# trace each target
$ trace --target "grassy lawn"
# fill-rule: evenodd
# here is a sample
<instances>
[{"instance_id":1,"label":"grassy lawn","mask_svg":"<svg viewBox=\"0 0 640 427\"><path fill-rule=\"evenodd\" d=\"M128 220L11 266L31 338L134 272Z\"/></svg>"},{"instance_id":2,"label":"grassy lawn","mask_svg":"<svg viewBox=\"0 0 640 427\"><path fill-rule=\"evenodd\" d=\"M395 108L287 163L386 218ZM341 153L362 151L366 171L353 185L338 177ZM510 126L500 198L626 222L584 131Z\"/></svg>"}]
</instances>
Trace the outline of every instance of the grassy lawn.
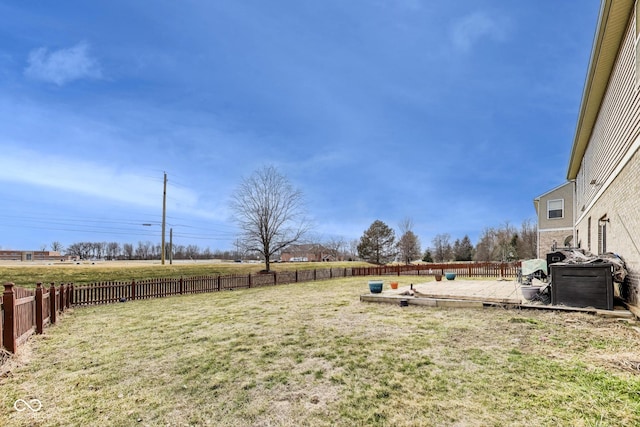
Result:
<instances>
[{"instance_id":1,"label":"grassy lawn","mask_svg":"<svg viewBox=\"0 0 640 427\"><path fill-rule=\"evenodd\" d=\"M55 281L56 285L63 283L83 284L96 282L142 280L144 279L219 275L256 273L265 267L263 263L250 263L208 262L189 263L182 261L178 263L161 265L159 261L153 262L136 262L106 261L108 262L54 263L49 265L17 263L13 265L0 265L0 285L10 281L20 287L33 288L37 282L48 284ZM350 262L316 263L306 262L302 263L273 263L270 268L275 271L355 267L371 265L363 262Z\"/></svg>"},{"instance_id":2,"label":"grassy lawn","mask_svg":"<svg viewBox=\"0 0 640 427\"><path fill-rule=\"evenodd\" d=\"M433 425L508 426L621 426L640 425L640 335L625 322L582 314L494 309L440 309L359 302L358 295L369 291L364 277L227 292L129 302L115 305L74 309L42 336L35 336L21 349L20 364L1 380L0 417L4 426L189 426L428 426ZM13 406L16 399L36 399L42 402L41 412L17 412ZM416 277L399 277L401 286L416 281Z\"/></svg>"}]
</instances>

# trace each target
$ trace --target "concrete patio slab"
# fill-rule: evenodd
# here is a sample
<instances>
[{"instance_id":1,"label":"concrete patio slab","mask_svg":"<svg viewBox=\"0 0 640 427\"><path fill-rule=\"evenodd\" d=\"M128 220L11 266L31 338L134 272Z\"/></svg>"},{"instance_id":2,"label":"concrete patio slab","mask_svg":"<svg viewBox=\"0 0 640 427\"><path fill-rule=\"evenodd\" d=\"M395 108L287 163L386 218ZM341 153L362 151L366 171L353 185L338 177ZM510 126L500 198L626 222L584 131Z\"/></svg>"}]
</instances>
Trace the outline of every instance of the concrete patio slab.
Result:
<instances>
[{"instance_id":1,"label":"concrete patio slab","mask_svg":"<svg viewBox=\"0 0 640 427\"><path fill-rule=\"evenodd\" d=\"M416 297L423 298L450 299L476 301L515 304L519 304L525 301L520 290L520 285L517 281L507 280L450 280L436 281L414 284L413 289ZM396 290L386 290L382 294L393 295L401 295L410 290L411 286L405 286Z\"/></svg>"},{"instance_id":2,"label":"concrete patio slab","mask_svg":"<svg viewBox=\"0 0 640 427\"><path fill-rule=\"evenodd\" d=\"M369 293L361 295L360 300L364 302L374 302L400 304L404 300L406 305L417 305L435 307L479 308L494 305L504 305L523 308L586 312L602 316L626 318L632 318L636 317L630 311L618 306L613 311L595 309L588 307L584 308L563 306L554 306L526 300L523 296L521 290L521 285L515 280L456 280L450 281L434 281L404 286L394 290L386 288L382 293L376 294Z\"/></svg>"}]
</instances>

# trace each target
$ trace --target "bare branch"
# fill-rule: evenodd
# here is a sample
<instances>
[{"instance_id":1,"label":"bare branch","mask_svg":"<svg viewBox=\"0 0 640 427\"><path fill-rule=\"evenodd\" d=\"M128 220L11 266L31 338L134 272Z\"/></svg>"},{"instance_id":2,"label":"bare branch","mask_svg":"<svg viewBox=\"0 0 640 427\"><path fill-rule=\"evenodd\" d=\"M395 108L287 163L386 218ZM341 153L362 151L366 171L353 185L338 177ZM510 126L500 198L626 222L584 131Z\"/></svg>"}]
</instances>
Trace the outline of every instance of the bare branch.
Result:
<instances>
[{"instance_id":1,"label":"bare branch","mask_svg":"<svg viewBox=\"0 0 640 427\"><path fill-rule=\"evenodd\" d=\"M285 247L300 240L310 229L310 223L305 216L302 192L294 188L285 176L272 166L267 166L255 172L248 178L242 181L232 199L230 206L235 215L235 220L241 231L241 238L245 247L249 250L261 254L265 260L265 269L269 272L271 257Z\"/></svg>"}]
</instances>

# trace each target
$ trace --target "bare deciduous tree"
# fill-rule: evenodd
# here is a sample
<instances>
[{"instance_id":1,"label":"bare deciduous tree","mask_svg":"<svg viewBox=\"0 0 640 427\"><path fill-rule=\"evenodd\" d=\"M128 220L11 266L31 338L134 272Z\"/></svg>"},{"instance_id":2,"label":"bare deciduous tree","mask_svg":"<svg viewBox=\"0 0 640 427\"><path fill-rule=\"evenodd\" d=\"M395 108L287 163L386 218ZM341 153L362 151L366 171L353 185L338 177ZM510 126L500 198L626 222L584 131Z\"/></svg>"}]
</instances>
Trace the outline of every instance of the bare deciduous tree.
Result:
<instances>
[{"instance_id":1,"label":"bare deciduous tree","mask_svg":"<svg viewBox=\"0 0 640 427\"><path fill-rule=\"evenodd\" d=\"M124 243L123 246L123 253L126 258L126 259L130 260L134 257L133 256L134 251L133 244L128 243Z\"/></svg>"},{"instance_id":2,"label":"bare deciduous tree","mask_svg":"<svg viewBox=\"0 0 640 427\"><path fill-rule=\"evenodd\" d=\"M532 224L531 220L527 219L522 222L518 243L517 251L520 259L530 259L537 258L537 228L535 224Z\"/></svg>"},{"instance_id":3,"label":"bare deciduous tree","mask_svg":"<svg viewBox=\"0 0 640 427\"><path fill-rule=\"evenodd\" d=\"M349 253L349 261L352 261L358 259L358 251L359 239L353 239L349 241L348 251Z\"/></svg>"},{"instance_id":4,"label":"bare deciduous tree","mask_svg":"<svg viewBox=\"0 0 640 427\"><path fill-rule=\"evenodd\" d=\"M107 252L107 258L111 260L116 259L119 255L121 250L120 245L118 242L109 242L107 245L106 254Z\"/></svg>"},{"instance_id":5,"label":"bare deciduous tree","mask_svg":"<svg viewBox=\"0 0 640 427\"><path fill-rule=\"evenodd\" d=\"M443 234L438 234L432 239L433 251L433 257L436 262L445 262L449 261L453 258L453 254L452 247L450 241L450 235L447 233L441 233Z\"/></svg>"},{"instance_id":6,"label":"bare deciduous tree","mask_svg":"<svg viewBox=\"0 0 640 427\"><path fill-rule=\"evenodd\" d=\"M329 250L335 261L339 261L343 253L344 249L346 245L345 241L343 237L331 237L325 241L324 246Z\"/></svg>"},{"instance_id":7,"label":"bare deciduous tree","mask_svg":"<svg viewBox=\"0 0 640 427\"><path fill-rule=\"evenodd\" d=\"M230 206L235 215L234 219L241 231L241 239L244 245L250 250L258 253L264 257L265 271L270 271L270 259L283 248L300 240L310 230L310 224L305 216L302 192L292 186L288 179L272 166L265 166L241 182L232 199Z\"/></svg>"},{"instance_id":8,"label":"bare deciduous tree","mask_svg":"<svg viewBox=\"0 0 640 427\"><path fill-rule=\"evenodd\" d=\"M499 227L495 228L488 228L483 231L476 248L476 254L475 259L478 261L512 261L518 259L528 259L536 257L537 235L536 230L529 220L525 220L522 224L520 231L519 231L507 221Z\"/></svg>"},{"instance_id":9,"label":"bare deciduous tree","mask_svg":"<svg viewBox=\"0 0 640 427\"><path fill-rule=\"evenodd\" d=\"M413 232L413 222L410 218L406 218L400 222L399 227L401 236L397 244L398 254L405 264L409 264L413 261L420 258L421 253L420 242L419 238Z\"/></svg>"}]
</instances>

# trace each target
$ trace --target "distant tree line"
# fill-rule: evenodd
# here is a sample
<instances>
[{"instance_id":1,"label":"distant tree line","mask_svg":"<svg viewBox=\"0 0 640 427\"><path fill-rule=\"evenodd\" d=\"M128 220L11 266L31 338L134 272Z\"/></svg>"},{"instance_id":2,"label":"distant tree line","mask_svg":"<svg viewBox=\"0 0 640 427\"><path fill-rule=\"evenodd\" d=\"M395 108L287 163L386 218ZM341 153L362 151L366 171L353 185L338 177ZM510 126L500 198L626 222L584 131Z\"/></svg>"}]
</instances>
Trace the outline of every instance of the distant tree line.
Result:
<instances>
[{"instance_id":1,"label":"distant tree line","mask_svg":"<svg viewBox=\"0 0 640 427\"><path fill-rule=\"evenodd\" d=\"M485 228L479 238L478 243L474 246L468 235L453 240L448 233L437 234L431 241L431 246L422 252L420 240L412 230L413 222L407 218L399 226L400 239L396 239L396 231L380 220L374 221L361 238L347 242L344 238L334 237L319 243L329 251L335 260L362 260L377 264L385 264L391 262L401 262L407 264L420 260L427 262L478 261L510 261L536 258L537 248L537 234L535 225L527 220L518 228L507 222L498 227ZM136 244L113 242L76 242L65 248L60 242L56 241L50 244L51 250L79 259L134 260L152 260L161 258L161 245L146 241L140 241ZM171 259L262 259L259 254L239 245L233 250L212 250L194 245L179 245L173 244ZM170 247L166 245L166 257L170 258Z\"/></svg>"},{"instance_id":2,"label":"distant tree line","mask_svg":"<svg viewBox=\"0 0 640 427\"><path fill-rule=\"evenodd\" d=\"M161 259L161 244L155 244L149 241L140 241L136 244L129 243L109 242L76 242L65 248L57 241L50 244L51 250L64 253L64 255L80 259L135 260L148 260ZM238 257L237 252L228 250L224 251L217 250L212 251L208 248L201 248L196 245L172 245L172 259L234 259ZM166 257L169 258L170 247L166 244Z\"/></svg>"},{"instance_id":3,"label":"distant tree line","mask_svg":"<svg viewBox=\"0 0 640 427\"><path fill-rule=\"evenodd\" d=\"M450 234L446 233L437 234L432 240L431 245L422 254L418 237L412 232L412 220L404 220L399 227L401 235L400 239L395 240L395 231L382 221L376 219L364 233L358 242L357 249L358 256L363 260L377 264L384 264L394 261L407 264L420 259L425 262L482 261L501 261L506 262L537 257L537 236L536 227L528 220L524 221L519 229L507 222L498 227L491 227L484 229L475 247L468 235L452 240Z\"/></svg>"},{"instance_id":4,"label":"distant tree line","mask_svg":"<svg viewBox=\"0 0 640 427\"><path fill-rule=\"evenodd\" d=\"M423 257L424 262L473 261L483 262L494 261L506 262L525 259L532 259L537 257L537 234L536 227L527 219L521 225L519 229L507 222L500 226L485 228L480 236L478 243L474 246L467 235L451 243L451 238L449 234L437 234L432 241L432 247L426 250Z\"/></svg>"}]
</instances>

